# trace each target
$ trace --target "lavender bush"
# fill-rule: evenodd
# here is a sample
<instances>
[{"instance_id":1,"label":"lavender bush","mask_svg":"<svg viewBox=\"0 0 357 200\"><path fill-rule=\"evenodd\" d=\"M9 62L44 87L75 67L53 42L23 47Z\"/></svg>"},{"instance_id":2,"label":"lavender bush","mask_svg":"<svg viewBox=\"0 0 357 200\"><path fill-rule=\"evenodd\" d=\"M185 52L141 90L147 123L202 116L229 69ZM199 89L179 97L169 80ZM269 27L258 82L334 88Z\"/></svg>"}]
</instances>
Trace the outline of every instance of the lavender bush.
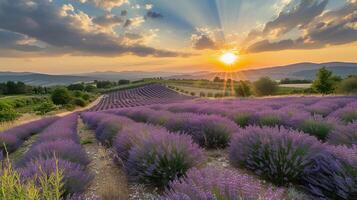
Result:
<instances>
[{"instance_id":1,"label":"lavender bush","mask_svg":"<svg viewBox=\"0 0 357 200\"><path fill-rule=\"evenodd\" d=\"M270 188L265 188L258 182L246 175L239 174L232 170L211 168L197 169L195 168L188 171L186 176L180 179L175 180L170 183L167 190L165 191L164 195L158 198L160 200L205 200L222 199L236 200L247 199L251 200L259 199L264 200L283 199L283 190L279 189L275 191Z\"/></svg>"},{"instance_id":2,"label":"lavender bush","mask_svg":"<svg viewBox=\"0 0 357 200\"><path fill-rule=\"evenodd\" d=\"M19 160L18 165L22 165L22 166L31 161L34 160L53 158L54 156L63 160L65 160L80 164L84 166L88 164L89 160L86 154L79 144L76 143L71 140L54 140L56 141L43 142L38 144L34 146Z\"/></svg>"},{"instance_id":3,"label":"lavender bush","mask_svg":"<svg viewBox=\"0 0 357 200\"><path fill-rule=\"evenodd\" d=\"M302 183L306 189L318 199L342 199L347 200L352 199L356 199L357 195L357 146L351 149L344 147L327 147L326 150L319 153L315 155L311 158L313 164L305 168L302 178Z\"/></svg>"},{"instance_id":4,"label":"lavender bush","mask_svg":"<svg viewBox=\"0 0 357 200\"><path fill-rule=\"evenodd\" d=\"M250 126L234 135L229 147L229 159L233 166L238 167L244 167L269 180L278 185L283 185L290 182L297 183L302 175L305 168L310 165L310 157L321 148L320 142L315 138L294 130L286 129L282 127L277 127L273 128L267 127L259 128L261 127Z\"/></svg>"},{"instance_id":5,"label":"lavender bush","mask_svg":"<svg viewBox=\"0 0 357 200\"><path fill-rule=\"evenodd\" d=\"M128 126L129 124L134 123L133 121L125 117L115 116L116 115L111 115L106 118L104 118L99 122L95 131L97 139L103 143L109 146L112 146L112 142L115 137L118 133L124 126Z\"/></svg>"},{"instance_id":6,"label":"lavender bush","mask_svg":"<svg viewBox=\"0 0 357 200\"><path fill-rule=\"evenodd\" d=\"M38 133L50 124L54 122L54 121L58 119L57 117L51 117L35 121L22 125L9 129L0 133L0 151L4 151L5 145L6 147L8 152L10 153L14 151L27 139L31 136L37 133Z\"/></svg>"},{"instance_id":7,"label":"lavender bush","mask_svg":"<svg viewBox=\"0 0 357 200\"><path fill-rule=\"evenodd\" d=\"M313 117L305 120L300 124L298 125L298 129L304 132L314 136L321 140L325 140L331 131L337 126L338 122L336 119L331 118L327 120L326 119L321 117L322 116L315 116Z\"/></svg>"},{"instance_id":8,"label":"lavender bush","mask_svg":"<svg viewBox=\"0 0 357 200\"><path fill-rule=\"evenodd\" d=\"M63 173L63 177L64 189L66 194L80 193L84 190L92 178L91 176L86 173L84 167L78 164L59 159L58 162L58 166L56 166L56 159L48 159L42 160L43 159L27 163L25 166L19 169L22 179L26 180L34 178L36 176L40 176L44 171L48 175L55 172L58 167Z\"/></svg>"},{"instance_id":9,"label":"lavender bush","mask_svg":"<svg viewBox=\"0 0 357 200\"><path fill-rule=\"evenodd\" d=\"M143 141L142 145L137 145L132 147L129 153L129 157L125 164L126 171L131 179L139 182L151 184L159 187L163 187L176 178L184 175L189 168L200 166L205 160L203 152L197 145L193 143L190 137L185 135L172 134L165 132L157 131Z\"/></svg>"},{"instance_id":10,"label":"lavender bush","mask_svg":"<svg viewBox=\"0 0 357 200\"><path fill-rule=\"evenodd\" d=\"M127 126L122 129L120 134L118 134L114 140L113 145L114 148L116 152L117 156L121 161L126 162L128 159L131 148L135 146L139 146L143 144L143 140L144 141L154 133L157 132L165 132L165 130L161 128L145 124L138 123L136 124L132 124L131 126Z\"/></svg>"},{"instance_id":11,"label":"lavender bush","mask_svg":"<svg viewBox=\"0 0 357 200\"><path fill-rule=\"evenodd\" d=\"M347 124L348 123L350 123L354 121L357 121L357 104L351 104L339 109L338 109L330 114L329 115L328 117L338 118L339 119Z\"/></svg>"},{"instance_id":12,"label":"lavender bush","mask_svg":"<svg viewBox=\"0 0 357 200\"><path fill-rule=\"evenodd\" d=\"M41 134L39 138L36 142L37 143L48 141L51 141L61 139L69 139L74 141L79 144L79 138L77 134L77 125L78 115L79 114L75 113L61 118L54 123L52 124L44 130Z\"/></svg>"},{"instance_id":13,"label":"lavender bush","mask_svg":"<svg viewBox=\"0 0 357 200\"><path fill-rule=\"evenodd\" d=\"M164 126L169 130L175 132L180 132L188 134L192 136L193 140L202 146L208 148L223 148L227 146L230 140L231 136L238 128L236 124L232 121L223 117L215 115L201 115L189 113L181 113L177 114L174 114L172 118L170 118Z\"/></svg>"},{"instance_id":14,"label":"lavender bush","mask_svg":"<svg viewBox=\"0 0 357 200\"><path fill-rule=\"evenodd\" d=\"M328 140L327 138L328 143L336 145L345 145L350 147L354 145L356 145L357 147L357 120L353 122L346 125L337 125L334 130L333 129L329 135L328 136Z\"/></svg>"}]
</instances>

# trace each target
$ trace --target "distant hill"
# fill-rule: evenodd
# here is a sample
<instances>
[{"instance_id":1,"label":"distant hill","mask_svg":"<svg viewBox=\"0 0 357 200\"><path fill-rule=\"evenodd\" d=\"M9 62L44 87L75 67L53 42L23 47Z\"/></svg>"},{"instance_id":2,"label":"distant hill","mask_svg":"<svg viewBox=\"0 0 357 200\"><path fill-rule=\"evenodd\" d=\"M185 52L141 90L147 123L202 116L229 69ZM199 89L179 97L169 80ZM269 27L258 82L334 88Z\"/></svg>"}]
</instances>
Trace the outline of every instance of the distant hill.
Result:
<instances>
[{"instance_id":1,"label":"distant hill","mask_svg":"<svg viewBox=\"0 0 357 200\"><path fill-rule=\"evenodd\" d=\"M268 76L276 80L280 80L284 78L297 79L305 79L314 80L317 70L324 67L334 72L334 74L344 77L355 74L357 76L357 63L329 62L331 63L322 63L318 64L314 63L299 63L290 65L273 67L257 69L237 71L234 79L238 79L249 80L253 81L258 79L264 76ZM199 74L190 74L175 76L169 78L184 79L212 79L216 76L223 78L225 72L216 72L214 73L210 72L204 73L200 72Z\"/></svg>"},{"instance_id":2,"label":"distant hill","mask_svg":"<svg viewBox=\"0 0 357 200\"><path fill-rule=\"evenodd\" d=\"M115 71L108 71L104 72L97 72L69 75L53 75L25 72L0 72L0 82L13 81L21 81L31 85L43 85L47 86L56 85L66 85L79 82L88 82L96 80L118 80L122 79L135 80L146 78L151 78L160 77L168 79L172 78L181 79L212 79L216 76L224 77L224 72L207 72L203 71L191 73L183 73L165 72L157 71L153 72L133 71L113 72ZM314 79L318 69L325 66L328 69L333 71L337 75L344 77L350 75L357 75L357 63L332 62L328 63L322 63L318 64L314 63L299 63L290 65L248 70L237 71L236 74L233 78L254 81L264 76L268 76L276 80L280 80L284 78L297 79Z\"/></svg>"},{"instance_id":3,"label":"distant hill","mask_svg":"<svg viewBox=\"0 0 357 200\"><path fill-rule=\"evenodd\" d=\"M13 81L20 81L30 85L52 86L53 85L66 85L78 82L86 82L94 80L92 79L94 78L78 76L64 75L53 75L34 73L22 72L16 73L18 72L0 72L0 82Z\"/></svg>"},{"instance_id":4,"label":"distant hill","mask_svg":"<svg viewBox=\"0 0 357 200\"><path fill-rule=\"evenodd\" d=\"M97 79L110 80L118 80L122 79L133 80L138 80L146 78L149 78L162 77L164 78L172 76L181 75L184 73L163 72L159 71L148 72L140 71L125 71L119 72L111 71L108 71L104 72L93 72L91 73L75 74L79 76L89 77Z\"/></svg>"}]
</instances>

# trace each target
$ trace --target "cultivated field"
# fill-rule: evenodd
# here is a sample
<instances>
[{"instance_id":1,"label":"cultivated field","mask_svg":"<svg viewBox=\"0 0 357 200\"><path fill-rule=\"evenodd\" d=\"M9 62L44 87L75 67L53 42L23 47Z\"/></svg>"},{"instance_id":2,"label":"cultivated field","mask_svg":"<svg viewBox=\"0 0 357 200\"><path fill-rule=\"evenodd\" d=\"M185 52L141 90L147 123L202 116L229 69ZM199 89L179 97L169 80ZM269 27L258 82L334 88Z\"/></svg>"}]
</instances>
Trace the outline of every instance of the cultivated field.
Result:
<instances>
[{"instance_id":1,"label":"cultivated field","mask_svg":"<svg viewBox=\"0 0 357 200\"><path fill-rule=\"evenodd\" d=\"M357 197L356 185L357 153L357 96L321 97L291 97L256 99L225 99L213 100L194 98L184 96L158 84L151 85L106 94L97 105L85 111L76 112L63 117L47 118L16 127L0 133L1 151L8 152L22 180L29 180L35 176L60 170L62 174L62 196L68 199L124 199L195 200L219 200L260 199L264 200L297 199L338 199L351 200Z\"/></svg>"}]
</instances>

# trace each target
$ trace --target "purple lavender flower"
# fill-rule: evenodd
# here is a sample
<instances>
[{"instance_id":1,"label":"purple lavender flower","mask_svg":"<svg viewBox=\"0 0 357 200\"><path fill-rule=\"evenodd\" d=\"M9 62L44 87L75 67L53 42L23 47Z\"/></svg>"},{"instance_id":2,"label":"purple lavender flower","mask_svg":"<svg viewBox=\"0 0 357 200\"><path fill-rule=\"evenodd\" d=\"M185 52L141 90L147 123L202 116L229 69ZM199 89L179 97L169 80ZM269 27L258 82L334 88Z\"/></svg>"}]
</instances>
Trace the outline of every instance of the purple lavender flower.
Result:
<instances>
[{"instance_id":1,"label":"purple lavender flower","mask_svg":"<svg viewBox=\"0 0 357 200\"><path fill-rule=\"evenodd\" d=\"M283 185L289 182L298 182L306 166L310 165L310 156L322 148L322 144L315 138L297 131L286 129L282 127L277 127L273 128L267 127L262 128L251 126L241 130L236 134L235 134L230 144L229 153L229 159L233 166L238 167L244 167L269 180L278 185Z\"/></svg>"},{"instance_id":2,"label":"purple lavender flower","mask_svg":"<svg viewBox=\"0 0 357 200\"><path fill-rule=\"evenodd\" d=\"M191 137L185 135L171 134L164 131L156 131L144 140L143 140L142 144L133 146L130 151L128 160L125 163L126 170L130 178L135 181L151 184L161 187L166 186L171 181L178 177L184 176L186 172L189 168L200 166L205 160L202 150L192 141Z\"/></svg>"},{"instance_id":3,"label":"purple lavender flower","mask_svg":"<svg viewBox=\"0 0 357 200\"><path fill-rule=\"evenodd\" d=\"M39 160L27 163L24 167L19 169L22 179L26 180L31 179L36 176L40 176L43 172L49 175L56 172L56 169L63 171L63 176L64 189L67 194L79 193L83 191L86 187L92 178L91 176L86 173L84 167L81 165L70 162L64 160L58 159L58 166L56 167L56 159L48 159L44 160Z\"/></svg>"},{"instance_id":4,"label":"purple lavender flower","mask_svg":"<svg viewBox=\"0 0 357 200\"><path fill-rule=\"evenodd\" d=\"M350 147L354 145L356 145L357 147L357 120L347 125L342 125L340 124L335 126L335 129L331 131L331 132L328 136L328 140L327 138L328 143L336 145L346 145Z\"/></svg>"},{"instance_id":5,"label":"purple lavender flower","mask_svg":"<svg viewBox=\"0 0 357 200\"><path fill-rule=\"evenodd\" d=\"M327 146L325 150L320 152L316 154L311 158L312 164L306 167L303 174L301 182L305 188L313 195L317 198L322 199L342 199L346 200L351 199L355 199L357 192L357 179L356 175L357 171L357 147L350 148L339 146L341 147L335 147Z\"/></svg>"},{"instance_id":6,"label":"purple lavender flower","mask_svg":"<svg viewBox=\"0 0 357 200\"><path fill-rule=\"evenodd\" d=\"M88 158L86 154L83 150L80 145L76 143L71 140L54 140L56 141L43 142L35 145L19 160L18 164L22 166L29 162L33 160L53 158L54 156L63 160L66 160L86 166L89 162Z\"/></svg>"},{"instance_id":7,"label":"purple lavender flower","mask_svg":"<svg viewBox=\"0 0 357 200\"><path fill-rule=\"evenodd\" d=\"M247 175L238 174L236 171L224 169L208 168L201 169L201 170L195 168L188 171L186 177L172 181L169 185L163 196L159 197L160 200L204 200L221 199L238 200L243 199L252 200L259 199L264 200L283 199L283 189L274 190L270 188L265 188L258 182Z\"/></svg>"}]
</instances>

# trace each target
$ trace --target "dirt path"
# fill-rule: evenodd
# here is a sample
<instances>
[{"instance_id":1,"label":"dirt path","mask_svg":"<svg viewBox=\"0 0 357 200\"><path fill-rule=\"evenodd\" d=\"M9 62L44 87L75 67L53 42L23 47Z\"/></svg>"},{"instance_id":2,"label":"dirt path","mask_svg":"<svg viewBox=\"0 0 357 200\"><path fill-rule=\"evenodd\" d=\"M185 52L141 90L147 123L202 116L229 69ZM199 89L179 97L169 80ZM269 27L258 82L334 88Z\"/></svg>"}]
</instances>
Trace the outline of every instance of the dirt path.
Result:
<instances>
[{"instance_id":1,"label":"dirt path","mask_svg":"<svg viewBox=\"0 0 357 200\"><path fill-rule=\"evenodd\" d=\"M99 196L103 200L125 200L129 199L129 191L125 174L113 161L113 158L110 151L106 148L98 143L93 132L86 127L80 119L78 128L81 141L83 147L87 153L91 161L88 167L89 171L95 176L85 194L89 196L95 195Z\"/></svg>"}]
</instances>

